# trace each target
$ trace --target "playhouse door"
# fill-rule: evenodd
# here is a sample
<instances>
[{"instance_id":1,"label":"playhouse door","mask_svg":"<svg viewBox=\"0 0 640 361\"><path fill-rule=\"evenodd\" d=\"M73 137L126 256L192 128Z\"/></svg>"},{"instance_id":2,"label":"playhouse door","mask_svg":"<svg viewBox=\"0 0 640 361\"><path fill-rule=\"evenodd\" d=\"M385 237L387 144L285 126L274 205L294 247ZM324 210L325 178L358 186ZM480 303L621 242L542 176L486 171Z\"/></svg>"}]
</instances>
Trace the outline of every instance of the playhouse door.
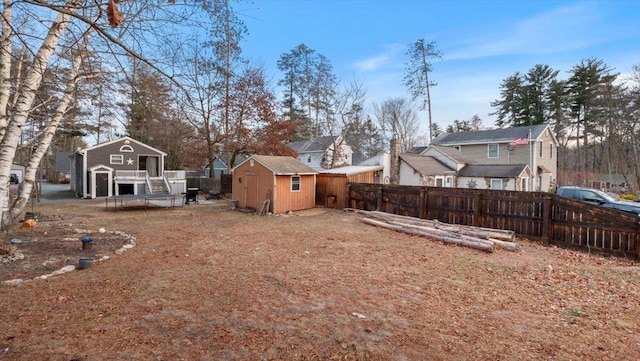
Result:
<instances>
[{"instance_id":1,"label":"playhouse door","mask_svg":"<svg viewBox=\"0 0 640 361\"><path fill-rule=\"evenodd\" d=\"M103 172L95 172L95 187L96 197L105 197L110 196L109 191L109 173Z\"/></svg>"}]
</instances>

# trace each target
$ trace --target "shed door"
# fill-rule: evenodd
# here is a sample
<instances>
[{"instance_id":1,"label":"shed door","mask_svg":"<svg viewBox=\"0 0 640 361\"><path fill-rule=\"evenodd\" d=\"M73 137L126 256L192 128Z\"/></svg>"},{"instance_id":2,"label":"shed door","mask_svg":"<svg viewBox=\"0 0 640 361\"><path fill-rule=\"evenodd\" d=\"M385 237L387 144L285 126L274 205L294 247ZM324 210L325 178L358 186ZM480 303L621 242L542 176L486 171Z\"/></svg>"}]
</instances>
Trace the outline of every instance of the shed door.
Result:
<instances>
[{"instance_id":1,"label":"shed door","mask_svg":"<svg viewBox=\"0 0 640 361\"><path fill-rule=\"evenodd\" d=\"M259 209L258 190L258 174L254 173L245 173L245 180L246 178L245 187L245 200L246 208L250 208L258 210Z\"/></svg>"}]
</instances>

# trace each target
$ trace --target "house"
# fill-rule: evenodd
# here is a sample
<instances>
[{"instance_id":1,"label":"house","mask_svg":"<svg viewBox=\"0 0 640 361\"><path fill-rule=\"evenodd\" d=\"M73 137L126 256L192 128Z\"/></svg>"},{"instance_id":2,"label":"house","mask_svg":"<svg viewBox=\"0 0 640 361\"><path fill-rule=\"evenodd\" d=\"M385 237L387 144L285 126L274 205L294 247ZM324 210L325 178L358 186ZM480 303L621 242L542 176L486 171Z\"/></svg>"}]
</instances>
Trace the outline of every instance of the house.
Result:
<instances>
[{"instance_id":1,"label":"house","mask_svg":"<svg viewBox=\"0 0 640 361\"><path fill-rule=\"evenodd\" d=\"M336 137L328 136L325 136L306 141L291 142L286 144L298 154L297 159L303 162L317 171L324 169L328 169L352 164L353 151L350 146L346 144L341 136Z\"/></svg>"},{"instance_id":2,"label":"house","mask_svg":"<svg viewBox=\"0 0 640 361\"><path fill-rule=\"evenodd\" d=\"M456 180L456 187L461 188L486 189L525 191L528 189L528 183L531 178L531 172L528 164L505 164L493 165L472 164L467 165L458 172Z\"/></svg>"},{"instance_id":3,"label":"house","mask_svg":"<svg viewBox=\"0 0 640 361\"><path fill-rule=\"evenodd\" d=\"M115 195L132 194L172 193L177 194L186 192L186 180L184 171L164 171L164 163L165 153L130 137L125 137L106 142L76 151L71 166L71 177L72 189L79 195L85 198L108 197Z\"/></svg>"},{"instance_id":4,"label":"house","mask_svg":"<svg viewBox=\"0 0 640 361\"><path fill-rule=\"evenodd\" d=\"M384 152L363 161L357 164L359 166L382 166L382 171L374 173L374 179L372 183L381 184L390 184L390 174L391 162L390 153Z\"/></svg>"},{"instance_id":5,"label":"house","mask_svg":"<svg viewBox=\"0 0 640 361\"><path fill-rule=\"evenodd\" d=\"M70 162L73 157L73 153L65 152L55 152L55 179L53 180L49 179L50 182L64 183L68 183L70 179L70 173L71 166Z\"/></svg>"},{"instance_id":6,"label":"house","mask_svg":"<svg viewBox=\"0 0 640 361\"><path fill-rule=\"evenodd\" d=\"M353 166L353 165L321 171L317 176L316 187L316 205L323 206L329 208L345 208L347 204L348 194L348 183L375 183L375 179L382 179L381 175L383 171L383 166L379 165L367 166Z\"/></svg>"},{"instance_id":7,"label":"house","mask_svg":"<svg viewBox=\"0 0 640 361\"><path fill-rule=\"evenodd\" d=\"M217 156L215 156L213 160L214 177L213 178L217 179L221 179L221 175L227 173L228 168L226 163L221 159ZM207 178L211 178L210 175L211 174L210 169L210 164L206 164L203 168L204 170L204 177Z\"/></svg>"},{"instance_id":8,"label":"house","mask_svg":"<svg viewBox=\"0 0 640 361\"><path fill-rule=\"evenodd\" d=\"M400 155L400 185L427 186L450 187L456 186L454 180L457 170L456 164L452 165L448 165L431 156L413 154L409 153L404 153Z\"/></svg>"},{"instance_id":9,"label":"house","mask_svg":"<svg viewBox=\"0 0 640 361\"><path fill-rule=\"evenodd\" d=\"M269 203L269 211L273 213L283 213L291 211L313 208L315 206L316 178L317 171L295 158L286 156L275 156L253 155L232 169L232 194L233 200L237 201L239 208L260 210L267 199Z\"/></svg>"},{"instance_id":10,"label":"house","mask_svg":"<svg viewBox=\"0 0 640 361\"><path fill-rule=\"evenodd\" d=\"M446 153L448 157L459 159L461 164L468 165L472 164L481 165L507 166L518 165L526 177L528 173L523 165L527 165L529 169L529 178L525 181L519 180L519 186L513 189L543 191L548 191L555 187L557 174L557 156L558 142L549 124L526 126L478 131L451 133L444 134L433 140L432 145L420 154L425 155L434 155L432 153ZM492 175L485 171L496 171L503 175L504 167L483 167L482 172L477 173L477 169L469 173L476 177L481 173L491 182ZM458 187L468 187L464 182L457 181L453 183ZM518 173L512 167L508 167L511 175ZM440 147L438 152L434 150L434 146Z\"/></svg>"}]
</instances>

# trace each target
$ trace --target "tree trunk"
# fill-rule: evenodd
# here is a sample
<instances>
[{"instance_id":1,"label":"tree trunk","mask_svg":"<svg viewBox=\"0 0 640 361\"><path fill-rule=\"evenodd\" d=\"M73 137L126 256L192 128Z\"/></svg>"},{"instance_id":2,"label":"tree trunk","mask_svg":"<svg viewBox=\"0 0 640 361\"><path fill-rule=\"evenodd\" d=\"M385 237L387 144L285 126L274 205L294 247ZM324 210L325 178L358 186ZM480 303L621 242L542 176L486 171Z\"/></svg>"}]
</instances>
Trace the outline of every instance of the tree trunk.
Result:
<instances>
[{"instance_id":1,"label":"tree trunk","mask_svg":"<svg viewBox=\"0 0 640 361\"><path fill-rule=\"evenodd\" d=\"M10 168L16 153L17 146L22 134L22 127L29 116L34 98L41 83L50 58L53 54L63 33L67 28L72 13L77 12L76 8L79 4L80 0L71 0L66 5L63 12L59 12L57 17L52 24L39 49L35 56L32 66L27 74L23 85L16 95L17 101L12 115L8 122L5 133L0 144L0 207L1 217L0 230L8 230L12 224L12 215L21 213L26 200L20 200L10 207L9 190ZM23 193L32 191L35 174L40 159L32 159L23 182ZM10 57L3 57L3 66L10 66ZM2 79L3 85L6 79ZM3 31L6 29L3 24ZM3 32L3 39L6 34Z\"/></svg>"}]
</instances>

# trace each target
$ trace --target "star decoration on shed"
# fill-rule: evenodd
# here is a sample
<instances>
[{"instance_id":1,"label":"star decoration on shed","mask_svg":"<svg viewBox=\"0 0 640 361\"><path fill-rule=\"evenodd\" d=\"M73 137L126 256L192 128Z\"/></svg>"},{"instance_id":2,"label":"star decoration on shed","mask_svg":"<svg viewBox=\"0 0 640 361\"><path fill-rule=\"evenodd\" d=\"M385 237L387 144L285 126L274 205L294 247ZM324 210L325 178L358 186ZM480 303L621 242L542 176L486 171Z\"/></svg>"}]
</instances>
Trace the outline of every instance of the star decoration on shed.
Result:
<instances>
[{"instance_id":1,"label":"star decoration on shed","mask_svg":"<svg viewBox=\"0 0 640 361\"><path fill-rule=\"evenodd\" d=\"M133 165L133 161L134 163L133 159L129 158L127 161L128 166L129 165Z\"/></svg>"}]
</instances>

